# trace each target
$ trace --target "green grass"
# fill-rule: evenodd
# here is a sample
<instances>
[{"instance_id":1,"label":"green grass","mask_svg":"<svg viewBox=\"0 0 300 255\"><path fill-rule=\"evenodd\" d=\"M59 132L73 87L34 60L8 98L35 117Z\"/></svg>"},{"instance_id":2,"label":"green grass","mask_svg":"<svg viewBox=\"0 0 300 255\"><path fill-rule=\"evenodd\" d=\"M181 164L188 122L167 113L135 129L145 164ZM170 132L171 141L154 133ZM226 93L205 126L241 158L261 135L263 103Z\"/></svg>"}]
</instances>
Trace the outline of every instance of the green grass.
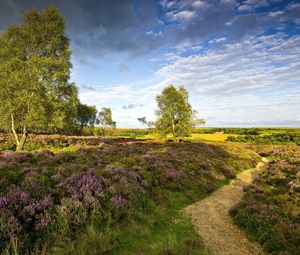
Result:
<instances>
[{"instance_id":1,"label":"green grass","mask_svg":"<svg viewBox=\"0 0 300 255\"><path fill-rule=\"evenodd\" d=\"M180 196L176 204L172 204L172 208L156 207L153 213L152 213L145 218L142 223L134 224L123 232L118 250L111 254L117 255L128 254L128 255L143 254L151 255L164 254L187 254L191 255L195 254L209 254L189 219L179 210L176 207L182 208L190 200L179 193L171 195L175 196L180 195Z\"/></svg>"},{"instance_id":2,"label":"green grass","mask_svg":"<svg viewBox=\"0 0 300 255\"><path fill-rule=\"evenodd\" d=\"M184 193L180 192L170 191L167 195L170 204L166 207L156 207L154 211L140 222L138 224L134 224L122 233L122 237L118 251L116 251L112 254L117 255L127 254L129 255L142 254L152 255L163 254L167 251L170 251L177 255L185 254L192 255L199 255L210 254L194 227L182 210L186 206L201 200L209 196L210 194L187 192ZM231 181L227 179L225 180L219 180L216 184L216 189L220 188Z\"/></svg>"}]
</instances>

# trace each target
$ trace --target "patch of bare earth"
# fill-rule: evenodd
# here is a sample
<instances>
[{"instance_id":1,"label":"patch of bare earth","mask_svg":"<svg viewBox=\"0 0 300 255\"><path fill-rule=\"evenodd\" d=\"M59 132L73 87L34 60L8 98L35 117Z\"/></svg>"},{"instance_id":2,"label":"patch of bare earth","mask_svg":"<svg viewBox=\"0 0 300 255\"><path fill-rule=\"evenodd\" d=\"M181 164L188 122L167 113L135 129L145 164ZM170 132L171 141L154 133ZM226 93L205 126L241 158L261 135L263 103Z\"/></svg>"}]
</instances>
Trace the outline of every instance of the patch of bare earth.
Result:
<instances>
[{"instance_id":1,"label":"patch of bare earth","mask_svg":"<svg viewBox=\"0 0 300 255\"><path fill-rule=\"evenodd\" d=\"M243 195L243 188L251 183L257 172L259 172L266 161L264 158L263 161L257 164L256 168L247 170L237 175L237 178L228 185L221 188L205 199L195 204L189 206L184 209L185 213L189 216L203 239L207 248L211 251L212 254L223 255L256 255L265 254L259 245L248 240L244 232L239 229L233 222L229 214L229 210L240 201Z\"/></svg>"}]
</instances>

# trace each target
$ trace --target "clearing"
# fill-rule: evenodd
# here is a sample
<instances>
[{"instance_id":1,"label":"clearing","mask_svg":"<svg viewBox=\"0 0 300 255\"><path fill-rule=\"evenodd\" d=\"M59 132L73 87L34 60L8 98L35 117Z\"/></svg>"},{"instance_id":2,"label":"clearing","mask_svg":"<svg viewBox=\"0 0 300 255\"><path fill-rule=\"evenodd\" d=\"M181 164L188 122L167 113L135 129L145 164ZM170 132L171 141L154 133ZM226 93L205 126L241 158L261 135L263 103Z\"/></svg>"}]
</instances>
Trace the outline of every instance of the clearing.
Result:
<instances>
[{"instance_id":1,"label":"clearing","mask_svg":"<svg viewBox=\"0 0 300 255\"><path fill-rule=\"evenodd\" d=\"M195 225L200 235L203 239L207 248L214 254L231 255L254 255L265 254L258 244L250 242L245 235L233 222L229 214L229 210L240 201L243 195L243 188L251 183L254 177L268 159L263 158L262 162L259 162L255 168L247 170L237 175L237 178L228 185L221 188L205 199L186 207L184 210L191 219L193 224Z\"/></svg>"}]
</instances>

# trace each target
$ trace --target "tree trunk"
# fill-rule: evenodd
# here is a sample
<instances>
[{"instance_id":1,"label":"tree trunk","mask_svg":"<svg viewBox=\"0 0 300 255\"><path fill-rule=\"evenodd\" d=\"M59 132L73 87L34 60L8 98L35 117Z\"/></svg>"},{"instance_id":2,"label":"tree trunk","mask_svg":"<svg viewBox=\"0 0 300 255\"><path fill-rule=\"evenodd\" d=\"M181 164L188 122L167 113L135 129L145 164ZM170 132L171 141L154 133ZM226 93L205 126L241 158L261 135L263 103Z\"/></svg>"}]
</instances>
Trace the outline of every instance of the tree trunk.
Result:
<instances>
[{"instance_id":1,"label":"tree trunk","mask_svg":"<svg viewBox=\"0 0 300 255\"><path fill-rule=\"evenodd\" d=\"M24 148L27 138L27 132L25 124L23 127L22 134L22 136L20 140L19 137L15 129L14 117L11 113L11 129L16 146L16 151L22 151Z\"/></svg>"},{"instance_id":2,"label":"tree trunk","mask_svg":"<svg viewBox=\"0 0 300 255\"><path fill-rule=\"evenodd\" d=\"M26 129L26 128L24 125L22 136L18 146L17 145L16 151L22 151L24 148L28 135Z\"/></svg>"},{"instance_id":3,"label":"tree trunk","mask_svg":"<svg viewBox=\"0 0 300 255\"><path fill-rule=\"evenodd\" d=\"M175 127L174 118L172 121L172 128L173 140L176 142L178 142L178 140L176 136Z\"/></svg>"}]
</instances>

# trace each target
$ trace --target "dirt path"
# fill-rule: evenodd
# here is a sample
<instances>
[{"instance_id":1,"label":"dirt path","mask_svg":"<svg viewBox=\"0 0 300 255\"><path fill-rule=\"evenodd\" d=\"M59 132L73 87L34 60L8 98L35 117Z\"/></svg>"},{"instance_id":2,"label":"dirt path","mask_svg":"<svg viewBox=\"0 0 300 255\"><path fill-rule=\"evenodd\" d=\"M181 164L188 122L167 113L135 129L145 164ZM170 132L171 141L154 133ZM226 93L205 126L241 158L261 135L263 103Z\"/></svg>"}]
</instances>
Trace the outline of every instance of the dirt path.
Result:
<instances>
[{"instance_id":1,"label":"dirt path","mask_svg":"<svg viewBox=\"0 0 300 255\"><path fill-rule=\"evenodd\" d=\"M247 170L237 175L237 178L227 185L214 192L211 196L195 204L188 206L184 210L198 230L199 234L203 238L207 248L215 255L248 255L265 254L259 245L251 242L246 238L245 234L234 225L230 216L229 215L229 210L240 201L243 195L243 187L249 185L255 175L255 173L259 171L267 160L263 157L263 161L258 163L256 168Z\"/></svg>"}]
</instances>

